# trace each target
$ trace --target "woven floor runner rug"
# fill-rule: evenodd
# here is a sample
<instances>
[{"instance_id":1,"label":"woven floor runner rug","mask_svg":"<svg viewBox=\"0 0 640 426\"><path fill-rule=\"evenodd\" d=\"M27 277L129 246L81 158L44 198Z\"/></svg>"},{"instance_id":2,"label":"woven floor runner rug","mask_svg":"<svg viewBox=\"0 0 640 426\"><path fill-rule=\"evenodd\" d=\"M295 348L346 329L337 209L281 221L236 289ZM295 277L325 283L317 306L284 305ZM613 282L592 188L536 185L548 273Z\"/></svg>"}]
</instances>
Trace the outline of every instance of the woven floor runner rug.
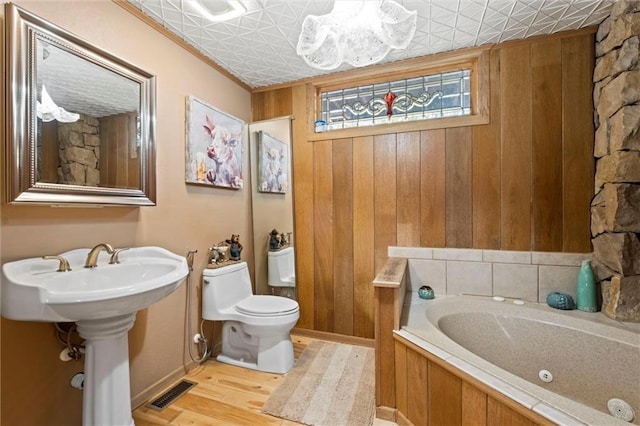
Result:
<instances>
[{"instance_id":1,"label":"woven floor runner rug","mask_svg":"<svg viewBox=\"0 0 640 426\"><path fill-rule=\"evenodd\" d=\"M293 367L287 374L281 385L275 390L262 408L262 412L281 418L312 426L364 426L373 424L375 409L375 394L374 352L372 348L327 342L314 341L309 344L296 361Z\"/></svg>"}]
</instances>

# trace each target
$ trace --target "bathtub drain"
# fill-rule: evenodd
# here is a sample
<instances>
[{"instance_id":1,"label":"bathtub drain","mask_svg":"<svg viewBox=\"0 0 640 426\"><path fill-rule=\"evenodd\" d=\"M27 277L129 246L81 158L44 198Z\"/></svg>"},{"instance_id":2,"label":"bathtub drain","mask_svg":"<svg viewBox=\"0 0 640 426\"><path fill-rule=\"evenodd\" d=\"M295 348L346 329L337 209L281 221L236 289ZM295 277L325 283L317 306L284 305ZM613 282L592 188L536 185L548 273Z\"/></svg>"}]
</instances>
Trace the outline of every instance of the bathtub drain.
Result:
<instances>
[{"instance_id":1,"label":"bathtub drain","mask_svg":"<svg viewBox=\"0 0 640 426\"><path fill-rule=\"evenodd\" d=\"M635 414L633 409L628 403L623 400L617 398L613 398L608 401L607 405L608 409L612 416L617 418L631 423L634 419Z\"/></svg>"}]
</instances>

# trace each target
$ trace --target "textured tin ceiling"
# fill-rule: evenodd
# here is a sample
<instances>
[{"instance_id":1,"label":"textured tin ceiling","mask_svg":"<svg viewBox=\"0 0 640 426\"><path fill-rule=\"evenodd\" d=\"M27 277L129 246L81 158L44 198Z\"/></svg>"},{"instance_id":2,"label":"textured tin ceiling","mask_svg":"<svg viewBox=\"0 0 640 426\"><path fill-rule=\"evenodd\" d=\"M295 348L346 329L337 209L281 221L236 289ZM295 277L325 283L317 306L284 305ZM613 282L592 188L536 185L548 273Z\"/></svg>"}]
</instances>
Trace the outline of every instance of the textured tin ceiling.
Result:
<instances>
[{"instance_id":1,"label":"textured tin ceiling","mask_svg":"<svg viewBox=\"0 0 640 426\"><path fill-rule=\"evenodd\" d=\"M241 0L248 10L244 15L225 22L212 22L202 17L188 4L190 0L126 0L194 47L249 86L254 88L293 81L327 73L308 66L296 53L296 45L304 17L309 14L318 15L329 13L333 5L333 0ZM608 16L614 0L396 0L405 7L418 12L417 31L407 50L391 52L383 62L389 62L491 43L496 43L596 25ZM221 0L202 0L213 9L220 9ZM334 71L342 71L351 67L344 65Z\"/></svg>"}]
</instances>

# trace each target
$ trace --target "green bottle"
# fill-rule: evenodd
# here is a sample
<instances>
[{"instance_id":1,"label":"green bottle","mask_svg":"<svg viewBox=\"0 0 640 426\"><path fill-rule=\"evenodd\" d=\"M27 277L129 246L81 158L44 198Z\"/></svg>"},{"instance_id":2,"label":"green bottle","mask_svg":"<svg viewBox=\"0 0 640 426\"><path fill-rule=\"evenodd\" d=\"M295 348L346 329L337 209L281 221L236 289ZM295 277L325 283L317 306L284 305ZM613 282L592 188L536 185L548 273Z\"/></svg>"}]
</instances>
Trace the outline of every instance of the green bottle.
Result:
<instances>
[{"instance_id":1,"label":"green bottle","mask_svg":"<svg viewBox=\"0 0 640 426\"><path fill-rule=\"evenodd\" d=\"M595 278L591 266L591 260L582 260L581 267L577 278L576 301L576 306L578 310L589 312L597 312L597 295Z\"/></svg>"}]
</instances>

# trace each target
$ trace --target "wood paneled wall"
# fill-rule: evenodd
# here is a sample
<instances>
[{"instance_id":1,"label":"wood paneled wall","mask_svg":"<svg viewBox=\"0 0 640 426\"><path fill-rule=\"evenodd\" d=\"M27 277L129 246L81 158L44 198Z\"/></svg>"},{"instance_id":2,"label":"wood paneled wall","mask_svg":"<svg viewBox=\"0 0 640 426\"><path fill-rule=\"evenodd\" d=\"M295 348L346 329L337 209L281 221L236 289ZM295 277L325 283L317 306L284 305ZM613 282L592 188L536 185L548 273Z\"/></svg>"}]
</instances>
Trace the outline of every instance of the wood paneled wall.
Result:
<instances>
[{"instance_id":1,"label":"wood paneled wall","mask_svg":"<svg viewBox=\"0 0 640 426\"><path fill-rule=\"evenodd\" d=\"M384 134L384 130L372 126L370 136L354 138L306 142L307 129L314 118L306 101L315 95L312 83L258 92L253 95L253 120L260 120L288 114L294 114L293 170L298 293L302 312L298 327L372 338L374 329L373 293L370 282L386 257L387 246L417 246L576 252L590 252L589 206L594 184L592 83L591 78L594 62L593 32L584 30L494 46L490 52L490 123L485 125Z\"/></svg>"},{"instance_id":2,"label":"wood paneled wall","mask_svg":"<svg viewBox=\"0 0 640 426\"><path fill-rule=\"evenodd\" d=\"M135 189L140 187L140 166L139 149L137 145L137 127L136 122L137 114L133 112L113 115L100 118L100 138L101 142L100 169L100 186Z\"/></svg>"},{"instance_id":3,"label":"wood paneled wall","mask_svg":"<svg viewBox=\"0 0 640 426\"><path fill-rule=\"evenodd\" d=\"M57 119L49 122L40 122L41 139L40 137L41 145L38 146L37 154L39 157L37 158L39 175L38 182L58 183L59 146L58 135L58 124Z\"/></svg>"}]
</instances>

